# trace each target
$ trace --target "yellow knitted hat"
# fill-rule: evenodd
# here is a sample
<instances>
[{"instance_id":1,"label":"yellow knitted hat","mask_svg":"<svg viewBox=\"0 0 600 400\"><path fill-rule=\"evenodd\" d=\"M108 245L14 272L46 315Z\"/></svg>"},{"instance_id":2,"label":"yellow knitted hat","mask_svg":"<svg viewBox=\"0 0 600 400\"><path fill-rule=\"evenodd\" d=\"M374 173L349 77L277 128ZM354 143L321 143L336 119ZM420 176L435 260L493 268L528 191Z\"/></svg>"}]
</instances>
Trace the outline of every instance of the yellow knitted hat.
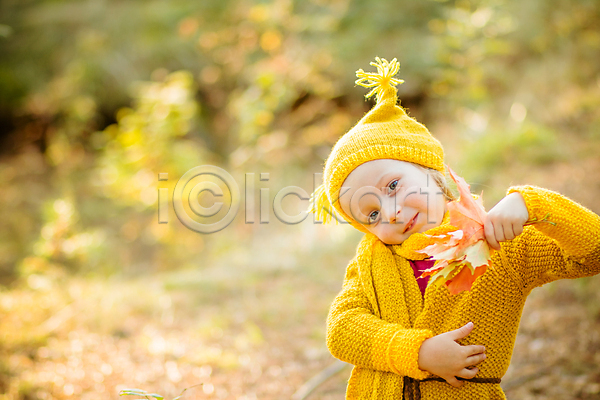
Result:
<instances>
[{"instance_id":1,"label":"yellow knitted hat","mask_svg":"<svg viewBox=\"0 0 600 400\"><path fill-rule=\"evenodd\" d=\"M392 159L410 162L444 172L444 154L442 146L430 133L426 127L407 115L404 109L396 104L398 100L396 86L404 81L393 77L399 71L400 65L395 58L389 62L376 56L376 62L369 63L377 68L377 73L367 73L360 69L355 73L359 79L354 83L372 89L365 98L376 95L376 105L351 129L338 140L327 159L324 171L324 183L312 194L310 211L325 222L331 220L337 213L361 231L367 231L343 211L338 200L343 182L355 168L366 162L379 159Z\"/></svg>"}]
</instances>

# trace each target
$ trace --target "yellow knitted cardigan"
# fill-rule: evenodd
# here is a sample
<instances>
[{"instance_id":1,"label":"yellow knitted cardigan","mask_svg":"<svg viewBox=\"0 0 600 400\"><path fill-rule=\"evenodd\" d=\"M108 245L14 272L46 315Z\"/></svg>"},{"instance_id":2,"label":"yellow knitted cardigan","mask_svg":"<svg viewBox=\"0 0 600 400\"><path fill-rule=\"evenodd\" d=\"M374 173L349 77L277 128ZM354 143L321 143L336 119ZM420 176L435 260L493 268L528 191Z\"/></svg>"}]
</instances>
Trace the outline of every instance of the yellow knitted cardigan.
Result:
<instances>
[{"instance_id":1,"label":"yellow knitted cardigan","mask_svg":"<svg viewBox=\"0 0 600 400\"><path fill-rule=\"evenodd\" d=\"M491 265L485 274L476 280L471 291L451 296L444 285L429 285L423 300L412 269L407 260L423 258L413 251L424 246L424 235L414 234L400 246L386 246L372 234L366 234L360 243L356 255L347 268L342 290L332 304L327 321L327 344L332 356L355 365L348 383L346 399L399 400L403 398L403 376L422 379L434 376L418 368L418 354L421 343L427 338L458 328L472 320L475 327L471 334L458 342L463 345L476 344L485 346L487 358L479 367L477 378L502 378L509 365L522 311L527 296L533 288L558 279L590 276L600 272L600 217L577 203L555 192L530 186L510 188L509 193L517 191L524 196L530 219L542 220L548 213L554 225L542 222L525 228L524 232L513 240L502 243L502 250L493 254ZM499 384L467 382L458 389L445 382L426 381L419 384L422 399L506 399ZM447 224L434 229L448 229Z\"/></svg>"}]
</instances>

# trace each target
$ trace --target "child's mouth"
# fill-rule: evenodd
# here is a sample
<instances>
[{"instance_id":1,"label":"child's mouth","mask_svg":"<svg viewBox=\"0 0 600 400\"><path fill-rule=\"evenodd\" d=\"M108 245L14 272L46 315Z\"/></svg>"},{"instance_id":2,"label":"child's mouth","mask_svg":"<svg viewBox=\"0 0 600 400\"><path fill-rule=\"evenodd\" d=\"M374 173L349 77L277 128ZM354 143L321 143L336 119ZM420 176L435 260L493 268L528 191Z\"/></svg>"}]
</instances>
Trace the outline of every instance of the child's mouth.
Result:
<instances>
[{"instance_id":1,"label":"child's mouth","mask_svg":"<svg viewBox=\"0 0 600 400\"><path fill-rule=\"evenodd\" d=\"M417 219L419 213L417 213L407 224L403 232L404 233L408 232L414 225Z\"/></svg>"}]
</instances>

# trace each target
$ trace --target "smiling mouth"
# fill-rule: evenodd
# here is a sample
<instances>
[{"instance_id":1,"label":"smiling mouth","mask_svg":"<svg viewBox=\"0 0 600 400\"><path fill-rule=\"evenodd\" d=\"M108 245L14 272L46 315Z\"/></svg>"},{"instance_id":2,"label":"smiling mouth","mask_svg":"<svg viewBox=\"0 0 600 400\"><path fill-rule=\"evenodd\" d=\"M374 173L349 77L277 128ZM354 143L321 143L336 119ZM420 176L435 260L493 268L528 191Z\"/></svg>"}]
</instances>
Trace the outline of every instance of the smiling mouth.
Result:
<instances>
[{"instance_id":1,"label":"smiling mouth","mask_svg":"<svg viewBox=\"0 0 600 400\"><path fill-rule=\"evenodd\" d=\"M415 224L417 219L417 217L419 213L417 213L407 224L403 232L404 233L408 232Z\"/></svg>"}]
</instances>

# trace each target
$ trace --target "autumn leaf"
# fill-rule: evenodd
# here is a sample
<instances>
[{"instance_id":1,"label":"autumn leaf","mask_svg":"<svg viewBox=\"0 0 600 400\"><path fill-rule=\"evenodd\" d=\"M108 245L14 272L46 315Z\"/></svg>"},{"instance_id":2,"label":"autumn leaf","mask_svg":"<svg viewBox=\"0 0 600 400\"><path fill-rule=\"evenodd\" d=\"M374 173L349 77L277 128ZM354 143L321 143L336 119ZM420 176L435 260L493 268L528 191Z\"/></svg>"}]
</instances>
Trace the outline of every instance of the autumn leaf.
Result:
<instances>
[{"instance_id":1,"label":"autumn leaf","mask_svg":"<svg viewBox=\"0 0 600 400\"><path fill-rule=\"evenodd\" d=\"M453 278L446 281L446 285L450 293L454 295L459 293L463 291L469 291L471 288L475 280L485 272L487 268L487 264L473 271L471 271L469 267L464 266Z\"/></svg>"},{"instance_id":2,"label":"autumn leaf","mask_svg":"<svg viewBox=\"0 0 600 400\"><path fill-rule=\"evenodd\" d=\"M483 206L481 195L476 200L470 192L470 187L463 178L457 175L452 169L448 167L449 174L456 184L460 195L459 200L448 203L448 208L450 215L450 224L457 227L464 232L465 239L473 243L478 240L484 239L484 223L487 214Z\"/></svg>"},{"instance_id":3,"label":"autumn leaf","mask_svg":"<svg viewBox=\"0 0 600 400\"><path fill-rule=\"evenodd\" d=\"M487 214L483 206L481 196L474 198L466 181L448 167L450 175L456 184L460 195L459 200L447 203L450 219L450 224L458 229L442 235L430 236L432 244L419 251L430 256L436 261L433 267L423 272L421 277L431 276L429 285L438 280L445 283L450 293L454 295L464 291L470 290L475 280L485 272L491 261L491 250L485 238L484 223Z\"/></svg>"}]
</instances>

